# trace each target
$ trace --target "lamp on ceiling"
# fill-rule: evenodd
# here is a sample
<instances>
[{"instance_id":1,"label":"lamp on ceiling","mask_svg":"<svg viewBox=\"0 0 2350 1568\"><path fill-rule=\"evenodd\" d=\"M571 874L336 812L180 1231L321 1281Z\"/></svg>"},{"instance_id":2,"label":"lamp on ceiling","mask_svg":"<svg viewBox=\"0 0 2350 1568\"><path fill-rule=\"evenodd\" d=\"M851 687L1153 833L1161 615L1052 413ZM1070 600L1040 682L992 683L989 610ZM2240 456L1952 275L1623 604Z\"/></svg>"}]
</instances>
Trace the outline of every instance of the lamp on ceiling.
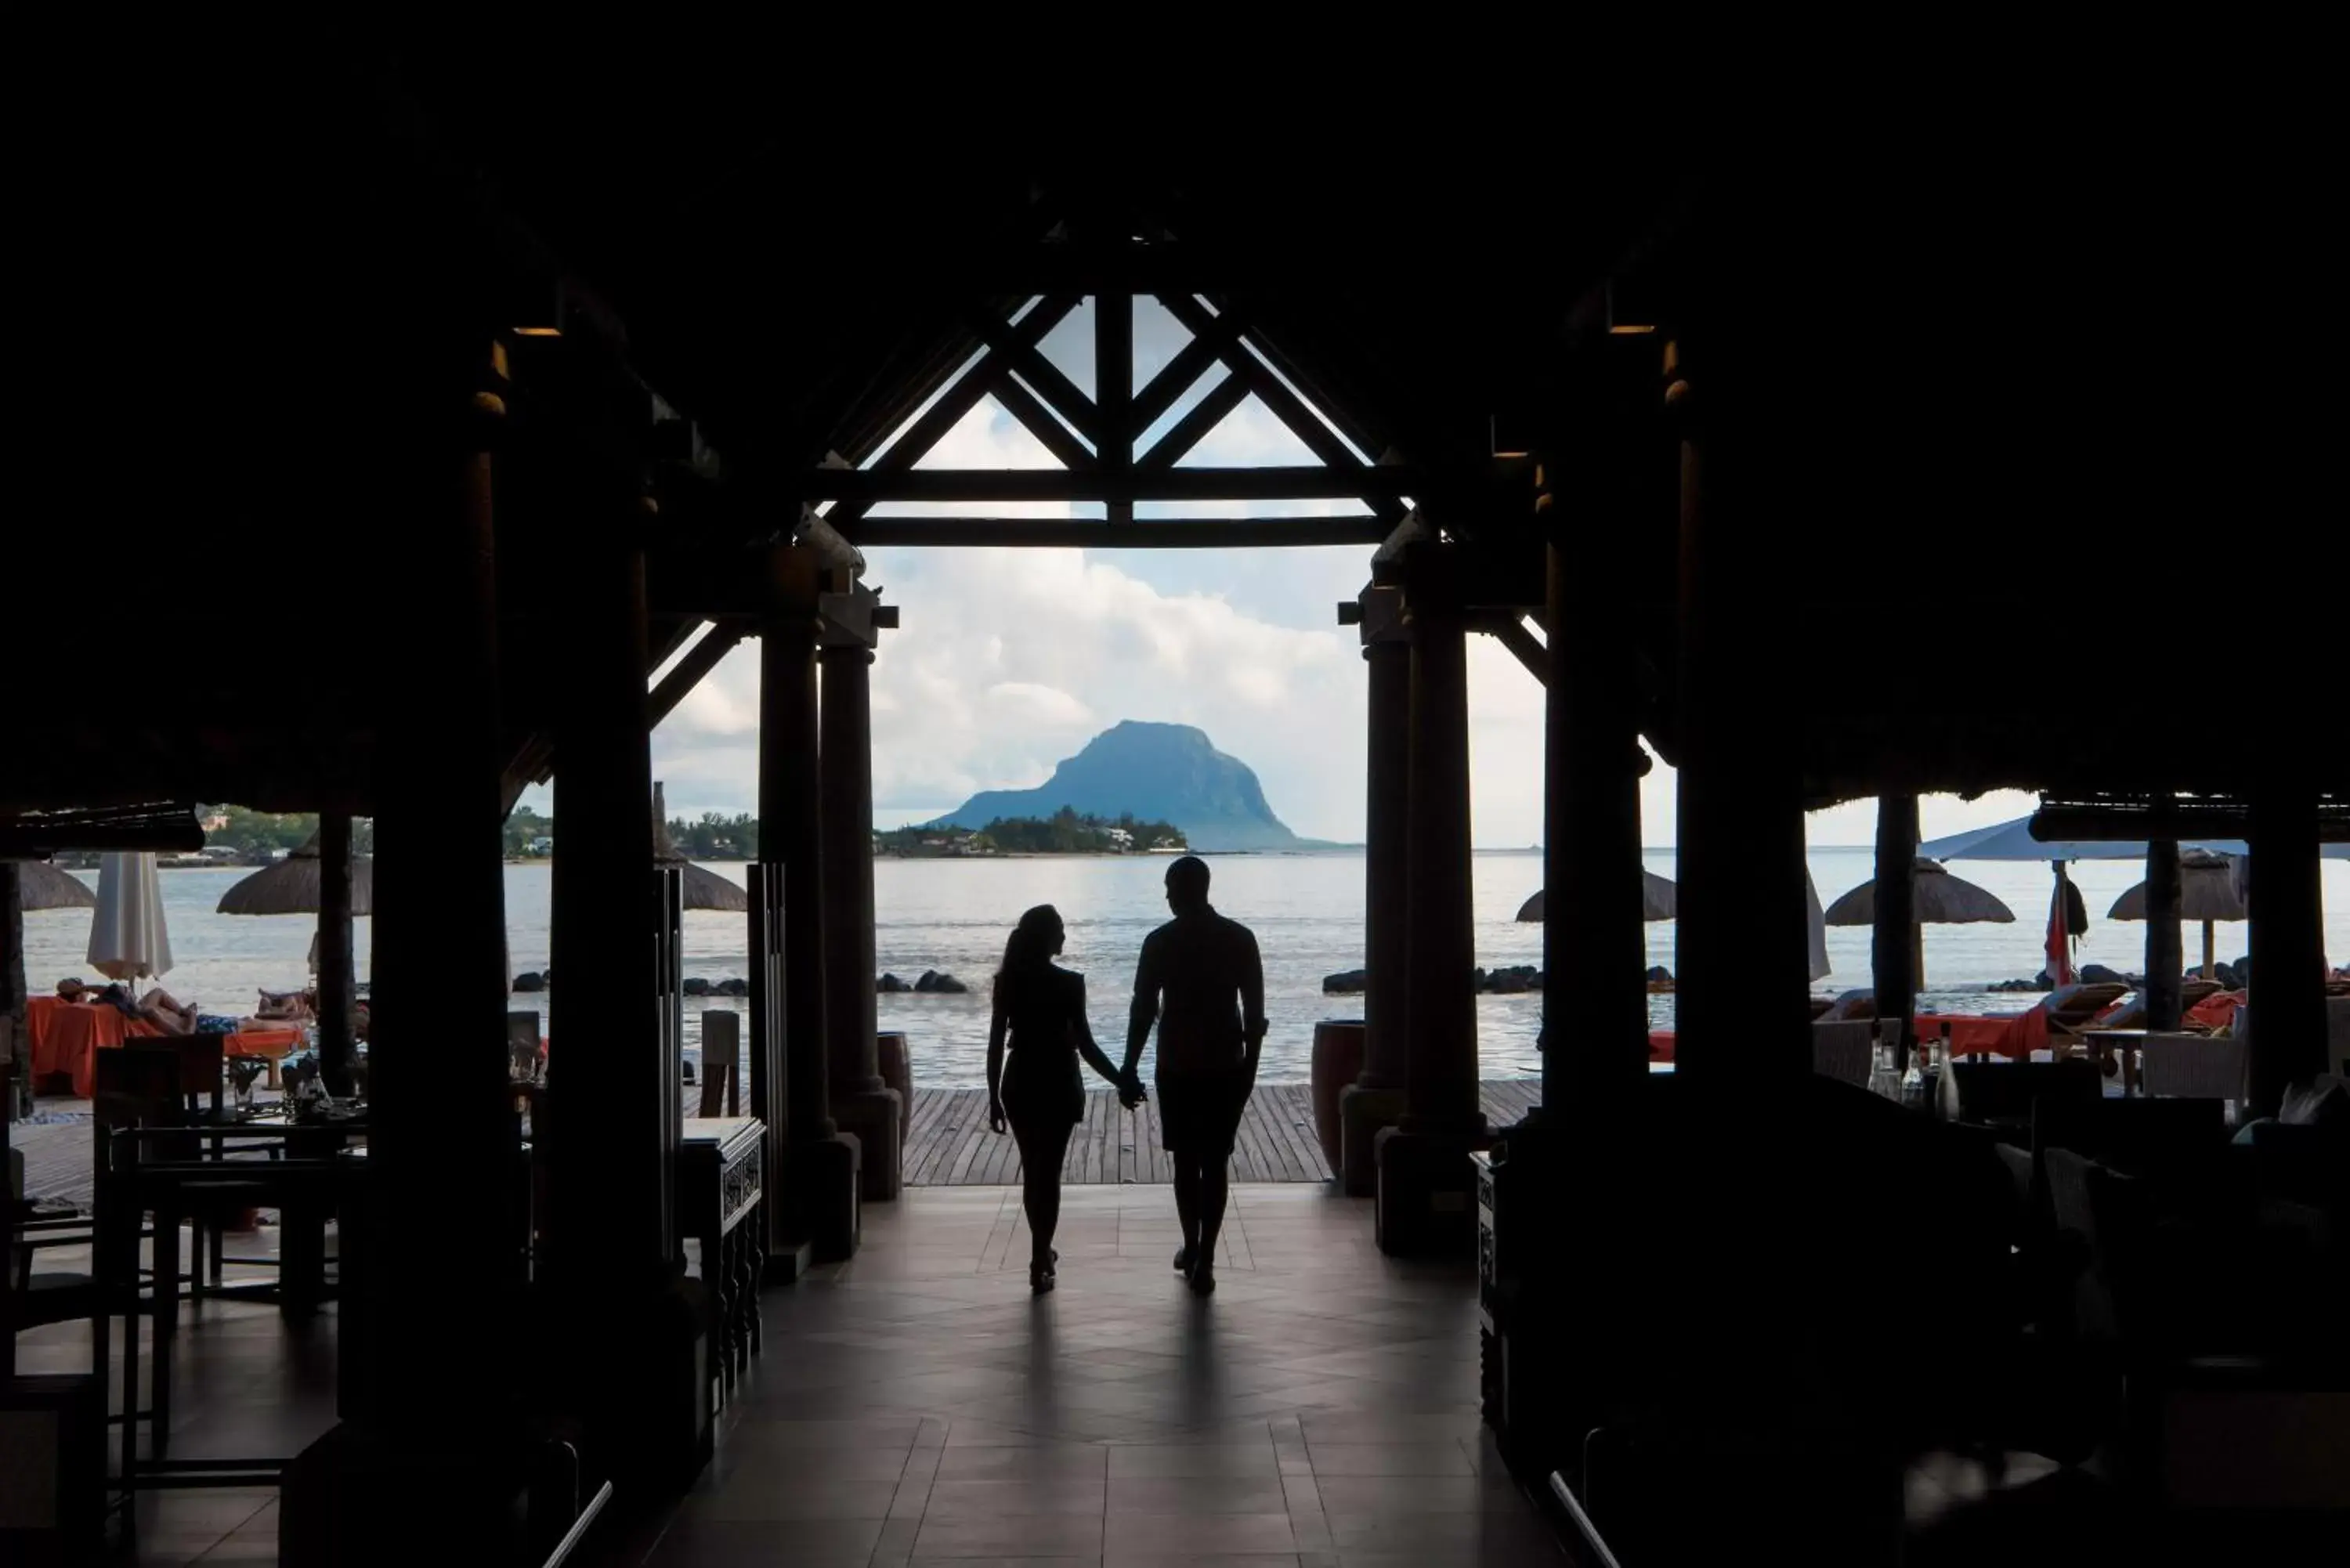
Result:
<instances>
[{"instance_id":1,"label":"lamp on ceiling","mask_svg":"<svg viewBox=\"0 0 2350 1568\"><path fill-rule=\"evenodd\" d=\"M514 279L504 292L502 313L509 332L516 337L540 338L559 337L563 333L565 312L565 291L560 277L541 274Z\"/></svg>"},{"instance_id":2,"label":"lamp on ceiling","mask_svg":"<svg viewBox=\"0 0 2350 1568\"><path fill-rule=\"evenodd\" d=\"M1522 460L1531 456L1533 446L1531 423L1523 411L1509 413L1496 413L1490 418L1490 441L1492 455L1498 460Z\"/></svg>"}]
</instances>

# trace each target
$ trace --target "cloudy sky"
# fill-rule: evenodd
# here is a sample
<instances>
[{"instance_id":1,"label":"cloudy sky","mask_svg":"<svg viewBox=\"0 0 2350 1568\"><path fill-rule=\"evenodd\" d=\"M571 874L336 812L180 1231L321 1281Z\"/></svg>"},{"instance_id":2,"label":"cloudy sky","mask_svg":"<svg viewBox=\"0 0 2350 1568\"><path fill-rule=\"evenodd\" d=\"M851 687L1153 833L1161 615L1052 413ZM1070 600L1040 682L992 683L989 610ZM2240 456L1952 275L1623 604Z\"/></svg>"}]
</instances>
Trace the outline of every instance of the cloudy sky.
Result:
<instances>
[{"instance_id":1,"label":"cloudy sky","mask_svg":"<svg viewBox=\"0 0 2350 1568\"><path fill-rule=\"evenodd\" d=\"M1256 770L1274 811L1299 834L1354 843L1364 836L1365 672L1355 631L1336 625L1336 605L1355 596L1368 577L1368 547L1256 551L869 550L867 580L901 607L902 629L884 635L873 673L875 813L883 826L933 817L982 789L1034 787L1097 732L1123 719L1190 722ZM1492 638L1471 637L1469 663L1476 844L1489 848L1530 846L1541 838L1542 690ZM655 770L677 815L754 808L758 649L747 642L725 659L653 736ZM991 398L972 410L922 467L1055 467L1053 458ZM1186 458L1186 465L1312 464L1314 457L1253 397ZM1970 803L1938 796L1921 807L1926 836L2022 815L2033 801L2010 794ZM1045 339L1044 351L1089 396L1093 389L1089 304ZM1137 381L1143 381L1183 345L1184 330L1146 301L1136 321ZM1660 764L1644 784L1645 841L1659 846L1673 842L1673 773ZM1866 844L1873 835L1873 807L1864 803L1814 815L1813 844ZM1139 516L1236 512L1239 506L1139 507ZM1349 510L1304 503L1246 507L1254 514ZM1214 371L1160 421L1171 425L1222 374ZM1001 513L1099 514L1099 508L1003 507Z\"/></svg>"}]
</instances>

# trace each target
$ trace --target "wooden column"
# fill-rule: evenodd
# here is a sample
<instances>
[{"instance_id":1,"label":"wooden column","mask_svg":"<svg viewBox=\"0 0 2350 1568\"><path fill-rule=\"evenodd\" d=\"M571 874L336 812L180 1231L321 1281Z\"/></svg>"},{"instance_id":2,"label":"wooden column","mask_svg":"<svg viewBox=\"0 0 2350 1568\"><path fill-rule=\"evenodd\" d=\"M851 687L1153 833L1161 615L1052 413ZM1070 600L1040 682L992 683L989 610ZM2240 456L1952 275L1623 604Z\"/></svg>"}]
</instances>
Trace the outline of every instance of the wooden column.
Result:
<instances>
[{"instance_id":1,"label":"wooden column","mask_svg":"<svg viewBox=\"0 0 2350 1568\"><path fill-rule=\"evenodd\" d=\"M840 1130L859 1141L859 1189L866 1199L895 1199L899 1186L900 1098L880 1076L878 1056L872 838L870 679L873 651L860 641L834 640L820 654L822 876L827 978L825 1002L831 1110Z\"/></svg>"},{"instance_id":2,"label":"wooden column","mask_svg":"<svg viewBox=\"0 0 2350 1568\"><path fill-rule=\"evenodd\" d=\"M1411 602L1408 958L1409 1104L1403 1125L1414 1130L1453 1133L1482 1129L1477 1092L1477 1018L1472 977L1475 958L1471 868L1471 812L1464 618L1459 607L1431 594Z\"/></svg>"},{"instance_id":3,"label":"wooden column","mask_svg":"<svg viewBox=\"0 0 2350 1568\"><path fill-rule=\"evenodd\" d=\"M0 859L0 1166L5 1166L7 1146L6 1125L16 1114L17 1083L28 1081L30 1045L26 1031L27 994L24 956L22 880L17 863ZM14 1375L14 1338L5 1310L0 1310L0 1336L7 1342L0 1347L0 1378ZM8 1280L0 1278L0 1303L5 1303ZM13 1278L13 1269L0 1263L0 1273Z\"/></svg>"},{"instance_id":4,"label":"wooden column","mask_svg":"<svg viewBox=\"0 0 2350 1568\"><path fill-rule=\"evenodd\" d=\"M2252 794L2251 802L2249 938L2253 973L2249 992L2251 1105L2255 1115L2275 1115L2286 1087L2324 1072L2328 1057L2324 982L2323 914L2316 791L2301 778L2272 778Z\"/></svg>"},{"instance_id":5,"label":"wooden column","mask_svg":"<svg viewBox=\"0 0 2350 1568\"><path fill-rule=\"evenodd\" d=\"M789 1131L794 1139L829 1137L837 1129L830 1115L826 1023L826 931L824 923L815 618L811 607L805 615L779 618L762 629L761 840L763 857L784 865L786 879L784 895L789 953L781 1023L787 1052Z\"/></svg>"},{"instance_id":6,"label":"wooden column","mask_svg":"<svg viewBox=\"0 0 2350 1568\"><path fill-rule=\"evenodd\" d=\"M549 1267L567 1290L587 1294L650 1294L673 1272L673 1220L665 1202L678 1130L655 1113L667 1086L660 1080L657 912L649 892L654 852L646 697L644 517L634 495L580 495L560 604L564 680L556 693L555 806L561 831L553 869L550 961L573 978L552 1000L548 1033L562 1042L549 1058L550 1146L556 1224Z\"/></svg>"},{"instance_id":7,"label":"wooden column","mask_svg":"<svg viewBox=\"0 0 2350 1568\"><path fill-rule=\"evenodd\" d=\"M369 1212L345 1249L365 1252L361 1300L345 1306L344 1326L359 1349L338 1390L344 1413L409 1440L452 1444L452 1390L464 1390L464 1426L475 1437L495 1432L517 1400L507 1345L491 1325L514 1322L522 1293L520 1147L506 1085L504 882L492 449L502 435L504 403L494 392L476 396L463 445L452 452L446 426L435 450L408 453L382 476L392 488L422 467L422 493L402 495L397 548L386 547L385 634L430 640L430 663L385 687L376 829L383 853L376 878L369 1075Z\"/></svg>"},{"instance_id":8,"label":"wooden column","mask_svg":"<svg viewBox=\"0 0 2350 1568\"><path fill-rule=\"evenodd\" d=\"M1648 1055L1639 780L1642 764L1628 628L1614 603L1617 594L1602 549L1596 591L1586 592L1580 574L1593 560L1561 532L1585 537L1630 525L1622 516L1604 514L1556 518L1547 553L1548 624L1544 769L1543 1105L1545 1112L1604 1117L1630 1105L1647 1082Z\"/></svg>"},{"instance_id":9,"label":"wooden column","mask_svg":"<svg viewBox=\"0 0 2350 1568\"><path fill-rule=\"evenodd\" d=\"M1410 649L1401 620L1400 594L1392 587L1374 586L1360 598L1362 650L1367 668L1366 967L1364 1063L1356 1082L1342 1092L1342 1188L1352 1196L1369 1196L1376 1189L1375 1137L1403 1114L1409 1078L1408 981Z\"/></svg>"},{"instance_id":10,"label":"wooden column","mask_svg":"<svg viewBox=\"0 0 2350 1568\"><path fill-rule=\"evenodd\" d=\"M1133 358L1132 354L1133 297L1130 294L1106 292L1096 296L1094 318L1096 358L1095 400L1098 417L1097 462L1106 475L1123 475L1132 469L1134 437L1139 433L1132 429ZM1106 509L1107 521L1114 524L1133 522L1132 502L1113 502Z\"/></svg>"},{"instance_id":11,"label":"wooden column","mask_svg":"<svg viewBox=\"0 0 2350 1568\"><path fill-rule=\"evenodd\" d=\"M1681 422L1680 708L1684 756L1678 777L1677 1075L1708 1085L1794 1084L1810 1073L1803 799L1787 711L1795 696L1784 651L1793 639L1778 615L1776 587L1791 569L1761 504L1762 445L1752 418L1762 389L1739 381L1769 358L1757 344L1742 367L1734 343L1719 346L1711 361L1694 365L1677 343L1669 353L1667 404Z\"/></svg>"},{"instance_id":12,"label":"wooden column","mask_svg":"<svg viewBox=\"0 0 2350 1568\"><path fill-rule=\"evenodd\" d=\"M2147 1028L2155 1031L2174 1032L2180 1026L2183 1002L2183 958L2180 917L2182 880L2178 846L2175 840L2150 841L2146 863L2147 923L2144 961Z\"/></svg>"},{"instance_id":13,"label":"wooden column","mask_svg":"<svg viewBox=\"0 0 2350 1568\"><path fill-rule=\"evenodd\" d=\"M329 1092L341 1096L355 1092L352 1074L354 996L352 818L346 811L322 811L319 827L320 901L318 919L318 1030L320 1075Z\"/></svg>"},{"instance_id":14,"label":"wooden column","mask_svg":"<svg viewBox=\"0 0 2350 1568\"><path fill-rule=\"evenodd\" d=\"M829 1105L826 1016L826 938L822 888L817 668L819 568L811 550L779 547L770 555L770 597L761 624L760 840L762 861L781 867L784 966L782 996L764 999L754 982L754 1031L772 1031L773 1041L754 1040L754 1063L780 1047L785 1091L781 1099L786 1120L771 1229L770 1258L793 1259L798 1242L810 1244L817 1260L835 1261L854 1252L857 1233L856 1148L839 1139Z\"/></svg>"},{"instance_id":15,"label":"wooden column","mask_svg":"<svg viewBox=\"0 0 2350 1568\"><path fill-rule=\"evenodd\" d=\"M1473 919L1471 877L1471 805L1466 672L1466 620L1441 545L1410 545L1403 570L1410 654L1407 931L1408 1098L1404 1118L1376 1135L1375 1232L1378 1245L1389 1253L1460 1255L1474 1245L1473 1181L1468 1156L1486 1131L1479 1105Z\"/></svg>"},{"instance_id":16,"label":"wooden column","mask_svg":"<svg viewBox=\"0 0 2350 1568\"><path fill-rule=\"evenodd\" d=\"M1916 794L1889 792L1878 797L1875 847L1875 899L1871 945L1872 980L1879 1019L1899 1022L1903 1051L1911 1046L1920 976L1918 961L1918 928L1916 914L1916 862L1919 834L1918 804Z\"/></svg>"},{"instance_id":17,"label":"wooden column","mask_svg":"<svg viewBox=\"0 0 2350 1568\"><path fill-rule=\"evenodd\" d=\"M16 1113L17 1079L29 1073L29 1043L26 1036L26 983L23 958L21 877L16 863L0 858L0 1174L7 1167L11 1124ZM13 1296L16 1265L14 1256L0 1258L0 1392L16 1375L16 1354ZM7 1241L9 1221L0 1219L0 1241Z\"/></svg>"},{"instance_id":18,"label":"wooden column","mask_svg":"<svg viewBox=\"0 0 2350 1568\"><path fill-rule=\"evenodd\" d=\"M15 1070L20 1077L29 1073L29 1042L26 1035L27 982L25 967L21 875L16 863L0 859L0 1016L14 1025L9 1033L16 1054L25 1059L15 1064ZM13 1111L13 1088L0 1097L0 1120L5 1120Z\"/></svg>"}]
</instances>

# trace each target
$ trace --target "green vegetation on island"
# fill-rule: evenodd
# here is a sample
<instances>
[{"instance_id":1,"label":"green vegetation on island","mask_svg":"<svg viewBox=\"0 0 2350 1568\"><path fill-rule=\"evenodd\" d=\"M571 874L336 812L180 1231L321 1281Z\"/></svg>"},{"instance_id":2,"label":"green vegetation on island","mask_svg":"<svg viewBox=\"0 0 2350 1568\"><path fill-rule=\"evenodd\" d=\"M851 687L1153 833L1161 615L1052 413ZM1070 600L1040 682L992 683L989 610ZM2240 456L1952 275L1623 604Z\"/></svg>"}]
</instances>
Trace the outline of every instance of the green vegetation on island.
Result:
<instances>
[{"instance_id":1,"label":"green vegetation on island","mask_svg":"<svg viewBox=\"0 0 2350 1568\"><path fill-rule=\"evenodd\" d=\"M291 851L303 846L319 829L317 813L265 813L234 805L200 805L195 811L204 836L204 847L238 851L249 857L266 858L272 851ZM353 824L354 852L362 855L372 854L372 819L359 818Z\"/></svg>"},{"instance_id":2,"label":"green vegetation on island","mask_svg":"<svg viewBox=\"0 0 2350 1568\"><path fill-rule=\"evenodd\" d=\"M908 857L941 857L1014 854L1114 854L1182 851L1189 846L1182 832L1167 822L1139 819L1130 813L1113 817L1082 815L1066 805L1050 817L996 817L976 831L937 826L910 826L875 834L876 846L880 854Z\"/></svg>"},{"instance_id":3,"label":"green vegetation on island","mask_svg":"<svg viewBox=\"0 0 2350 1568\"><path fill-rule=\"evenodd\" d=\"M754 861L758 852L758 822L751 813L724 814L710 810L693 821L681 816L671 818L666 825L671 845L685 858L695 861ZM556 832L555 819L525 805L515 808L504 824L504 852L508 857L529 859L552 857Z\"/></svg>"}]
</instances>

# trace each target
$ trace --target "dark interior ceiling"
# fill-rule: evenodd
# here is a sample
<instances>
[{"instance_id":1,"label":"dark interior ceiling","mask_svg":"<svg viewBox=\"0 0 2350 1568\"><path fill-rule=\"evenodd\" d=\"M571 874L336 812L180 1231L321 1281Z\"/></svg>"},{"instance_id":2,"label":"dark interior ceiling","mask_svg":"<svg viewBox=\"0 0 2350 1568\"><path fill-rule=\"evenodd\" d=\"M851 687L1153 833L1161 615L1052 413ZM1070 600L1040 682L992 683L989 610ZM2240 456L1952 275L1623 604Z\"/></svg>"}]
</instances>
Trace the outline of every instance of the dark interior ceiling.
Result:
<instances>
[{"instance_id":1,"label":"dark interior ceiling","mask_svg":"<svg viewBox=\"0 0 2350 1568\"><path fill-rule=\"evenodd\" d=\"M402 622L395 566L408 499L369 483L406 428L400 395L428 354L511 324L515 302L560 271L598 304L638 374L695 421L754 501L826 452L867 453L972 348L968 309L1019 298L1063 262L1052 237L1133 232L1164 238L1201 292L1243 308L1315 393L1419 464L1469 474L1484 461L1492 417L1552 398L1611 277L1629 315L1737 317L1752 375L1740 399L1766 620L1814 799L1895 785L2228 788L2247 764L2242 738L2274 718L2293 744L2329 745L2285 712L2296 670L2340 711L2341 544L2315 461L2321 357L2277 350L2320 295L2286 234L2312 188L2282 162L2219 166L1999 135L1967 119L1915 130L1859 123L1795 144L1745 128L1488 93L1474 114L1207 104L1195 112L1021 118L1015 75L932 95L868 67L792 82L703 38L539 60L484 44L320 61L303 73L211 61L167 84L128 84L89 145L40 150L30 199L55 216L59 275L20 300L99 325L56 397L73 414L56 462L99 481L106 553L142 584L217 584L235 600L225 627L159 602L181 668L157 680L147 627L90 636L91 537L70 526L10 544L32 580L81 585L75 601L18 612L17 640L42 691L77 671L43 758L15 758L0 794L23 801L184 794L289 805L365 793L373 760L369 694L430 666L432 629ZM1676 538L1669 481L1599 593L1630 598L1670 701ZM563 545L560 526L507 553L515 584Z\"/></svg>"}]
</instances>

